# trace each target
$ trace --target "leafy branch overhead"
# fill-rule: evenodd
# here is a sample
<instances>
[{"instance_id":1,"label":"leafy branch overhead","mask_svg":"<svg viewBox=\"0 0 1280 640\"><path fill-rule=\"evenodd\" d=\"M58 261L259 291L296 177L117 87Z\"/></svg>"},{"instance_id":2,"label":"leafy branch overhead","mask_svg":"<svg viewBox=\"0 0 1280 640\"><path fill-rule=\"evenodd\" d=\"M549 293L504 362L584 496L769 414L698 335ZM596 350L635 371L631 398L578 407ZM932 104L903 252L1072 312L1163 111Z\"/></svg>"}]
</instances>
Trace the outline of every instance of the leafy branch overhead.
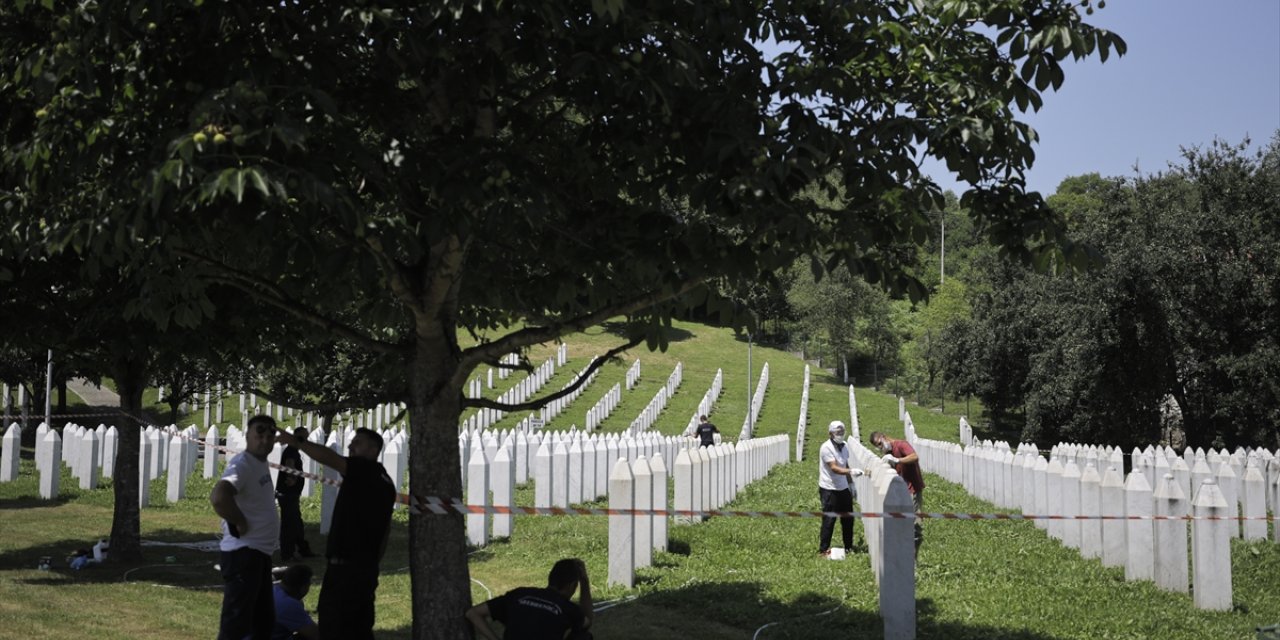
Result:
<instances>
[{"instance_id":1,"label":"leafy branch overhead","mask_svg":"<svg viewBox=\"0 0 1280 640\"><path fill-rule=\"evenodd\" d=\"M88 274L123 276L129 315L184 332L223 323L302 346L346 342L370 352L379 380L402 385L410 405L413 492L458 496L454 438L467 377L479 364L621 315L649 348L664 348L672 316L695 306L741 326L736 308L707 285L765 282L801 259L919 296L924 288L911 276L908 246L923 242L944 194L919 168L924 156L938 158L967 188L960 201L984 234L1011 255L1045 264L1078 263L1089 256L1062 234L1063 224L1024 183L1036 133L1017 117L1062 83L1065 59L1124 52L1122 40L1081 20L1092 7L1062 0L906 0L594 3L451 0L440 3L97 0L63 3L18 1L0 5L0 257L30 265L50 255L77 254ZM415 637L465 635L455 615L469 600L460 519L412 519ZM462 348L458 332L480 336L477 346Z\"/></svg>"}]
</instances>

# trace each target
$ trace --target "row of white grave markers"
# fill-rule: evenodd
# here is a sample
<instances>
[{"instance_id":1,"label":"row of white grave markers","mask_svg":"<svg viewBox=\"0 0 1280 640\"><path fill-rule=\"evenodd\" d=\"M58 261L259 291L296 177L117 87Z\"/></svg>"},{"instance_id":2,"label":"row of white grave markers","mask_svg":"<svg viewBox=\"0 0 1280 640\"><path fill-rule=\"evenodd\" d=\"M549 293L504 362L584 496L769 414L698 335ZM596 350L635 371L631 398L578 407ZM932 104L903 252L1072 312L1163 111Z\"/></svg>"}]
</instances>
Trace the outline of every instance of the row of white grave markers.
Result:
<instances>
[{"instance_id":1,"label":"row of white grave markers","mask_svg":"<svg viewBox=\"0 0 1280 640\"><path fill-rule=\"evenodd\" d=\"M545 424L558 416L584 392L598 376L600 370L597 368L590 373L584 381L573 391L562 397L552 401L540 409L540 417ZM562 390L577 383L582 379L585 371L595 363L598 357L594 357L583 370L574 375L571 380L561 387Z\"/></svg>"},{"instance_id":2,"label":"row of white grave markers","mask_svg":"<svg viewBox=\"0 0 1280 640\"><path fill-rule=\"evenodd\" d=\"M625 387L628 391L634 388L634 387L639 381L641 373L641 366L640 361L638 358L628 369L625 374Z\"/></svg>"},{"instance_id":3,"label":"row of white grave markers","mask_svg":"<svg viewBox=\"0 0 1280 640\"><path fill-rule=\"evenodd\" d=\"M460 453L463 464L462 475L468 503L508 507L513 506L514 486L533 479L535 492L534 507L562 507L593 501L607 494L607 470L621 457L655 456L664 454L669 458L677 449L690 445L689 439L651 433L633 437L616 434L588 434L582 431L527 433L517 430L501 433L491 431L460 436ZM510 537L513 523L507 515L469 514L468 519L468 539L474 546L483 546L493 537Z\"/></svg>"},{"instance_id":4,"label":"row of white grave markers","mask_svg":"<svg viewBox=\"0 0 1280 640\"><path fill-rule=\"evenodd\" d=\"M1124 477L1123 455L1117 450L1076 445L1055 446L1047 462L1032 445L1021 445L1015 453L1006 442L979 442L969 447L917 438L915 444L926 468L962 485L975 495L1003 507L1036 514L1060 515L1169 516L1209 516L1229 518L1224 520L1196 520L1191 523L1193 543L1190 564L1195 606L1220 611L1231 608L1230 538L1241 530L1236 500L1220 489L1236 484L1229 463L1219 463L1215 473L1203 452L1192 452L1193 465L1190 469L1177 455L1169 465L1168 450L1154 449L1150 454L1160 462L1157 483L1150 482L1140 453L1138 466ZM1127 580L1154 580L1163 589L1185 593L1188 589L1187 520L1056 520L1035 520L1035 525L1087 558L1100 558L1105 566L1124 567ZM1246 467L1246 491L1252 495L1243 515L1254 517L1265 516L1267 482L1261 472L1262 460L1272 467L1274 459L1254 451L1253 464ZM1253 537L1266 537L1266 521L1258 521L1263 527L1247 527ZM1280 490L1280 470L1271 480L1272 489Z\"/></svg>"},{"instance_id":5,"label":"row of white grave markers","mask_svg":"<svg viewBox=\"0 0 1280 640\"><path fill-rule=\"evenodd\" d=\"M588 432L593 432L612 412L619 405L621 398L621 385L616 383L587 411L584 422Z\"/></svg>"},{"instance_id":6,"label":"row of white grave markers","mask_svg":"<svg viewBox=\"0 0 1280 640\"><path fill-rule=\"evenodd\" d=\"M517 404L521 403L538 392L555 373L556 365L556 358L549 358L522 380L497 397L495 401L506 404ZM506 417L506 412L496 409L482 408L462 422L459 428L460 431L484 430ZM506 363L509 356L504 356L502 361ZM509 370L500 368L500 372Z\"/></svg>"},{"instance_id":7,"label":"row of white grave markers","mask_svg":"<svg viewBox=\"0 0 1280 640\"><path fill-rule=\"evenodd\" d=\"M511 375L514 369L510 368L519 364L520 359L518 354L514 353L511 353L504 356L499 360L500 364L508 366L498 367L498 374L499 378L504 380Z\"/></svg>"},{"instance_id":8,"label":"row of white grave markers","mask_svg":"<svg viewBox=\"0 0 1280 640\"><path fill-rule=\"evenodd\" d=\"M871 566L879 587L879 606L884 625L884 638L914 638L916 633L914 520L906 518L868 518L862 520ZM912 497L905 482L894 469L882 461L878 452L870 451L858 438L846 439L854 465L870 472L853 480L861 511L907 513L915 512ZM855 429L857 418L855 413L850 416Z\"/></svg>"},{"instance_id":9,"label":"row of white grave markers","mask_svg":"<svg viewBox=\"0 0 1280 640\"><path fill-rule=\"evenodd\" d=\"M210 478L219 472L217 461L224 455L218 450L219 432L217 426L210 426L202 440L194 424L181 431L172 425L162 429L149 425L140 433L139 456L139 507L150 506L150 481L166 475L166 501L172 503L186 498L187 478L196 471L201 449L204 449L203 477ZM83 489L95 489L99 477L113 477L119 433L115 426L90 429L69 423L61 433L42 423L38 429L36 458L40 495L47 499L57 498L62 464L66 464ZM408 466L407 434L403 429L382 430L384 445L380 458L399 491L403 488ZM307 438L312 441L325 444L342 456L355 433L355 429L333 430L326 439L323 429L315 429ZM338 488L325 484L321 513L321 533L327 535ZM233 424L227 430L226 447L234 452L244 450L246 443L244 433ZM303 454L303 471L336 479L338 474ZM15 423L5 433L5 451L16 450L20 430ZM271 462L279 464L283 446L277 443L267 458ZM309 497L315 494L317 484L308 478L304 483L303 495ZM272 468L272 483L278 481L278 471Z\"/></svg>"},{"instance_id":10,"label":"row of white grave markers","mask_svg":"<svg viewBox=\"0 0 1280 640\"><path fill-rule=\"evenodd\" d=\"M746 440L753 437L753 427L757 422L769 381L769 364L767 361L762 368L759 380L751 400L751 405L740 432L739 440Z\"/></svg>"},{"instance_id":11,"label":"row of white grave markers","mask_svg":"<svg viewBox=\"0 0 1280 640\"><path fill-rule=\"evenodd\" d=\"M807 363L804 370L804 376L800 409L795 445L795 461L803 461L803 455L808 417L808 410L810 386L810 368Z\"/></svg>"},{"instance_id":12,"label":"row of white grave markers","mask_svg":"<svg viewBox=\"0 0 1280 640\"><path fill-rule=\"evenodd\" d=\"M709 416L716 401L721 393L723 385L723 370L718 368L715 376L710 386L699 403L697 409L691 417L688 424L683 432L684 436L692 435L700 421L701 416L705 415Z\"/></svg>"},{"instance_id":13,"label":"row of white grave markers","mask_svg":"<svg viewBox=\"0 0 1280 640\"><path fill-rule=\"evenodd\" d=\"M750 441L706 447L680 448L671 471L674 483L673 506L675 510L715 510L730 502L744 486L766 476L773 467L788 461L790 441L787 435L777 435ZM635 570L651 565L653 550L666 549L668 518L648 515L609 515L608 585L635 586ZM642 454L635 458L620 457L613 465L608 484L609 508L616 510L639 509L665 509L666 467L660 454L647 458Z\"/></svg>"},{"instance_id":14,"label":"row of white grave markers","mask_svg":"<svg viewBox=\"0 0 1280 640\"><path fill-rule=\"evenodd\" d=\"M658 417L665 408L667 402L674 394L682 382L683 363L678 361L673 371L669 376L664 386L660 388L646 406L627 428L626 433L634 435L647 431L656 421Z\"/></svg>"}]
</instances>

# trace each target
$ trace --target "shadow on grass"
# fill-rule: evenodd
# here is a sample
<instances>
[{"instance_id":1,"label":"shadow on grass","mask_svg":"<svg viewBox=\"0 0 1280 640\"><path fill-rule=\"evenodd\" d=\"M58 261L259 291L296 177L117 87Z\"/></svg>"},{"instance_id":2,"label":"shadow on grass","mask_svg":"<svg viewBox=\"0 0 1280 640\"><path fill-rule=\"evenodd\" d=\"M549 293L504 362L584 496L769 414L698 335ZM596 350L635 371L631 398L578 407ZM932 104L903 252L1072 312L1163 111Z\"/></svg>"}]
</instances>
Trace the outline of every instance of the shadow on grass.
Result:
<instances>
[{"instance_id":1,"label":"shadow on grass","mask_svg":"<svg viewBox=\"0 0 1280 640\"><path fill-rule=\"evenodd\" d=\"M697 337L693 332L683 328L671 327L666 330L667 338L669 343L681 342ZM625 339L629 336L628 329L628 325L624 322L606 322L601 325L604 330L611 334Z\"/></svg>"},{"instance_id":2,"label":"shadow on grass","mask_svg":"<svg viewBox=\"0 0 1280 640\"><path fill-rule=\"evenodd\" d=\"M52 499L48 499L42 498L37 495L27 495L10 498L6 498L0 499L0 511L35 508L46 508L60 506L72 500L72 496L66 494L62 494Z\"/></svg>"},{"instance_id":3,"label":"shadow on grass","mask_svg":"<svg viewBox=\"0 0 1280 640\"><path fill-rule=\"evenodd\" d=\"M0 554L0 570L35 570L42 558L49 557L52 570L31 576L18 577L15 581L25 584L55 584L119 582L136 580L173 587L206 589L215 584L220 588L221 577L213 567L220 560L215 545L211 551L181 546L196 543L207 548L212 540L208 534L166 529L149 533L144 539L143 558L140 562L120 562L109 560L101 564L92 563L79 570L69 568L69 559L79 550L91 550L96 540L63 539L11 551ZM312 568L320 569L323 565L317 561Z\"/></svg>"},{"instance_id":4,"label":"shadow on grass","mask_svg":"<svg viewBox=\"0 0 1280 640\"><path fill-rule=\"evenodd\" d=\"M829 637L838 629L838 636L857 638L884 638L883 620L877 613L859 610L845 605L837 594L813 592L803 593L786 603L768 595L764 585L757 582L710 582L693 584L682 588L650 593L597 614L594 628L597 638L668 638L691 637L721 638L757 636L762 639ZM1007 638L1015 640L1054 640L1054 636L1033 631L935 621L936 608L930 599L917 601L917 637L943 639L968 638Z\"/></svg>"}]
</instances>

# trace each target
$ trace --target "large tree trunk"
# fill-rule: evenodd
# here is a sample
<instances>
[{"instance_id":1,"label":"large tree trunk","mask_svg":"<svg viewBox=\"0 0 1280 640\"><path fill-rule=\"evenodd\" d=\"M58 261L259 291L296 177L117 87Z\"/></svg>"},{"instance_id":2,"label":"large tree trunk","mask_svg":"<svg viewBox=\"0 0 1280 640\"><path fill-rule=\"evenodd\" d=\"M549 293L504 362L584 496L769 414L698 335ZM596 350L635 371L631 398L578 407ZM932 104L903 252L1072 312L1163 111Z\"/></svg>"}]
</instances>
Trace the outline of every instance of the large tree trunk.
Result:
<instances>
[{"instance_id":1,"label":"large tree trunk","mask_svg":"<svg viewBox=\"0 0 1280 640\"><path fill-rule=\"evenodd\" d=\"M461 391L449 383L458 367L457 355L438 324L429 336L421 331L410 361L410 487L412 495L448 499L462 497L457 437L460 409ZM417 640L471 638L471 630L463 615L471 603L465 540L464 518L461 514L450 512L445 515L423 514L410 517L410 549L413 616L413 638Z\"/></svg>"},{"instance_id":2,"label":"large tree trunk","mask_svg":"<svg viewBox=\"0 0 1280 640\"><path fill-rule=\"evenodd\" d=\"M129 563L139 562L142 558L140 539L139 477L138 459L142 426L142 396L146 378L146 362L122 355L114 365L114 374L123 414L116 424L119 440L113 482L114 502L110 559Z\"/></svg>"}]
</instances>

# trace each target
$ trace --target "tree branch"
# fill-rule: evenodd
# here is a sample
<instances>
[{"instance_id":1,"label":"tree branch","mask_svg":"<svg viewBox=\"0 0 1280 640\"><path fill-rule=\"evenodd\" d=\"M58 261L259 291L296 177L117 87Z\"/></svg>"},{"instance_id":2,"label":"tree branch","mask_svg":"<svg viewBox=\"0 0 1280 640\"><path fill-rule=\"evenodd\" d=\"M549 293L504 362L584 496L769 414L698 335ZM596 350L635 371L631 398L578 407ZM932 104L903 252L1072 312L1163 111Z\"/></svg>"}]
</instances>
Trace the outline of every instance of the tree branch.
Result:
<instances>
[{"instance_id":1,"label":"tree branch","mask_svg":"<svg viewBox=\"0 0 1280 640\"><path fill-rule=\"evenodd\" d=\"M637 337L607 352L602 356L594 358L590 364L578 374L572 384L552 394L526 402L517 404L511 404L501 403L483 398L464 398L461 407L466 408L474 407L495 409L509 412L542 408L551 402L571 394L586 383L591 374L620 353L632 348L643 342L643 337Z\"/></svg>"},{"instance_id":2,"label":"tree branch","mask_svg":"<svg viewBox=\"0 0 1280 640\"><path fill-rule=\"evenodd\" d=\"M658 303L681 296L703 284L704 278L698 277L684 282L676 289L668 293L661 291L651 291L635 298L570 319L543 327L530 327L513 332L495 341L475 346L462 351L454 381L456 388L461 388L473 369L481 363L494 360L504 354L525 346L546 342L564 335L594 326L618 315L627 315Z\"/></svg>"},{"instance_id":3,"label":"tree branch","mask_svg":"<svg viewBox=\"0 0 1280 640\"><path fill-rule=\"evenodd\" d=\"M380 353L394 354L399 352L399 346L371 338L352 327L317 313L305 305L294 300L277 286L245 272L231 267L211 258L180 248L176 254L202 263L214 269L217 273L208 279L239 289L263 302L279 308L304 321L326 331L335 336Z\"/></svg>"},{"instance_id":4,"label":"tree branch","mask_svg":"<svg viewBox=\"0 0 1280 640\"><path fill-rule=\"evenodd\" d=\"M389 392L343 402L297 402L293 399L280 397L255 387L244 387L243 391L250 392L275 404L301 411L307 411L325 413L337 413L354 409L371 409L380 404L399 402L405 401L405 394Z\"/></svg>"}]
</instances>

